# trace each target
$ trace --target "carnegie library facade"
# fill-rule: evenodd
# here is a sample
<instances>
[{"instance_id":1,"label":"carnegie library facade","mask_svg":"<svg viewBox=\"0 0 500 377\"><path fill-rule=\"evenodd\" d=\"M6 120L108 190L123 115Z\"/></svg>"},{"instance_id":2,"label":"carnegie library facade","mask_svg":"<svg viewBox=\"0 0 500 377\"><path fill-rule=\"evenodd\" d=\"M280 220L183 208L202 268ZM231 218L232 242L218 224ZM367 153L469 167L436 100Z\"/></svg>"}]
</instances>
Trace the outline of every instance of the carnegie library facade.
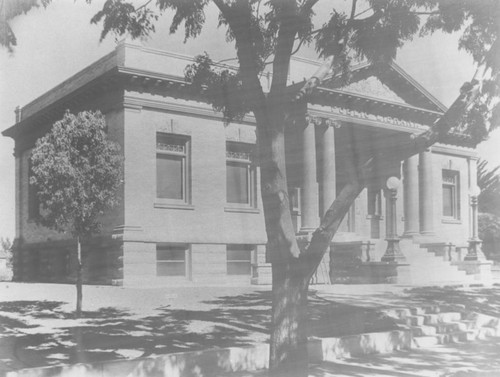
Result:
<instances>
[{"instance_id":1,"label":"carnegie library facade","mask_svg":"<svg viewBox=\"0 0 500 377\"><path fill-rule=\"evenodd\" d=\"M2 133L15 140L16 210L16 237L14 251L14 281L71 282L76 277L75 242L69 236L37 225L36 220L40 210L34 188L29 185L31 151L37 138L43 136L68 108L72 112L98 109L105 114L109 136L120 144L125 157L121 204L103 218L101 232L83 246L84 281L89 284L148 285L234 283L270 284L270 264L266 262L266 237L259 186L261 173L255 159L256 136L254 119L250 116L225 126L221 116L200 98L193 97L184 78L184 70L193 58L122 42L109 54L25 106L16 110L16 123ZM313 283L421 283L439 281L471 282L488 275L490 264L483 260L475 230L477 225L472 190L476 185L476 151L467 136L455 131L442 143L401 163L378 167L379 173L352 205L313 279ZM445 107L395 64L376 65L360 64L353 68L353 80L344 87L333 78L325 81L308 100L302 123L296 122L286 134L287 169L292 215L300 243L304 243L319 224L320 218L347 181L351 164L381 148L389 148L404 138L423 132L446 111ZM316 62L294 57L290 70L290 91L299 90L305 77L310 77L319 66ZM262 85L268 87L271 76L263 74Z\"/></svg>"}]
</instances>

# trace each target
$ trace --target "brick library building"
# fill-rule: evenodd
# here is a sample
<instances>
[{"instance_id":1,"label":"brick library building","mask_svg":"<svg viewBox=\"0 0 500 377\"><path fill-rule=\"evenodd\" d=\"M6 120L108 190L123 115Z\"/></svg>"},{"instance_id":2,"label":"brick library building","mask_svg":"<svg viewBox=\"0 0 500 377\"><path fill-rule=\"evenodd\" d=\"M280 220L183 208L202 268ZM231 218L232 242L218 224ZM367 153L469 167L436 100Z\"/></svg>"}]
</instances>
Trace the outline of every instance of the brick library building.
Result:
<instances>
[{"instance_id":1,"label":"brick library building","mask_svg":"<svg viewBox=\"0 0 500 377\"><path fill-rule=\"evenodd\" d=\"M271 268L265 257L266 237L260 189L260 171L255 158L256 144L255 119L250 115L228 125L208 103L189 94L184 77L184 68L193 61L191 57L122 42L115 50L23 107L16 110L16 123L2 133L15 141L16 234L13 263L15 281L70 283L76 278L75 241L70 236L42 227L35 221L40 209L34 188L29 185L31 152L35 144L68 109L73 112L98 109L105 115L109 137L121 145L124 156L124 177L120 204L102 219L102 231L83 245L84 282L88 284L110 284L132 286L163 286L181 284L270 284ZM471 282L488 276L492 267L475 248L477 217L474 199L477 156L474 145L466 135L451 132L445 141L395 166L380 166L380 174L388 178L367 186L352 205L313 279L312 283L392 283L413 284L448 281ZM308 99L303 125L294 126L286 135L287 171L292 216L298 237L307 235L319 225L320 218L347 180L349 164L362 154L389 147L403 138L423 132L445 112L446 108L395 63L379 65L361 63L353 68L353 77L349 85L341 85L334 77L323 82ZM310 77L320 65L316 61L293 57L290 68L290 91L299 90L304 77ZM398 245L397 258L388 258L388 248ZM268 87L271 74L262 76L262 87Z\"/></svg>"}]
</instances>

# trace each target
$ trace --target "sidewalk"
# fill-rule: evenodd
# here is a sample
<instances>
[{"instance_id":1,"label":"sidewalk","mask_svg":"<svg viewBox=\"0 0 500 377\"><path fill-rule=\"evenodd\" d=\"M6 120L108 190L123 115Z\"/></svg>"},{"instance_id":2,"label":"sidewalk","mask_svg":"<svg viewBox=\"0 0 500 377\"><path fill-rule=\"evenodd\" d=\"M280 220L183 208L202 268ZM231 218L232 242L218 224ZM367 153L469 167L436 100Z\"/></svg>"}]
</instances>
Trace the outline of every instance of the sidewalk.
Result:
<instances>
[{"instance_id":1,"label":"sidewalk","mask_svg":"<svg viewBox=\"0 0 500 377\"><path fill-rule=\"evenodd\" d=\"M443 346L439 346L426 350L399 351L385 355L371 355L358 358L341 359L331 362L325 362L310 365L309 377L453 377L498 377L500 373L500 341L498 339L471 343L466 343ZM226 373L223 377L267 377L267 371L258 371L256 372Z\"/></svg>"}]
</instances>

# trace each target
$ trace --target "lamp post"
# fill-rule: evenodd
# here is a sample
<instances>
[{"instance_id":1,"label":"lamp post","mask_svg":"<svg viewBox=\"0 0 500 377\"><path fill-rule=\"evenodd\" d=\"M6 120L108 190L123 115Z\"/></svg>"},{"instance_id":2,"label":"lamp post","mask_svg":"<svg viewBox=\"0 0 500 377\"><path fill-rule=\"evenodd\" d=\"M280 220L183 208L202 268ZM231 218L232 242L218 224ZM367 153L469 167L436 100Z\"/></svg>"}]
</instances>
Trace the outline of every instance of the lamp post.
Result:
<instances>
[{"instance_id":1,"label":"lamp post","mask_svg":"<svg viewBox=\"0 0 500 377\"><path fill-rule=\"evenodd\" d=\"M397 235L397 214L396 208L397 194L397 190L400 185L400 180L394 176L387 179L386 184L387 189L386 194L387 205L386 208L386 234L387 248L381 260L383 262L400 262L405 261L405 257L401 252L399 244L399 238Z\"/></svg>"},{"instance_id":2,"label":"lamp post","mask_svg":"<svg viewBox=\"0 0 500 377\"><path fill-rule=\"evenodd\" d=\"M467 255L464 257L464 261L473 261L484 260L486 259L481 249L481 245L482 241L478 237L478 197L480 193L480 188L477 186L473 186L470 190L471 219L472 231L471 237L468 242L469 243Z\"/></svg>"}]
</instances>

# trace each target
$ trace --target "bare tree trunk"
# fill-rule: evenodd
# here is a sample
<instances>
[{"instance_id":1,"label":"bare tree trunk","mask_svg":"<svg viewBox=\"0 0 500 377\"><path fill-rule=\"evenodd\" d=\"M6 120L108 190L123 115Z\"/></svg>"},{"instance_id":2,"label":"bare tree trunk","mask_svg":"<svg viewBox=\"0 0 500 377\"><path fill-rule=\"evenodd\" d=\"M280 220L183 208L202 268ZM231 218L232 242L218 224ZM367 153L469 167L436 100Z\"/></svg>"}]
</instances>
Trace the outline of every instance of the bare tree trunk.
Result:
<instances>
[{"instance_id":1,"label":"bare tree trunk","mask_svg":"<svg viewBox=\"0 0 500 377\"><path fill-rule=\"evenodd\" d=\"M307 299L309 279L305 270L303 261L295 258L290 258L279 263L272 263L273 288L272 295L272 320L270 362L270 376L303 377L308 376L307 321Z\"/></svg>"},{"instance_id":2,"label":"bare tree trunk","mask_svg":"<svg viewBox=\"0 0 500 377\"><path fill-rule=\"evenodd\" d=\"M77 269L76 290L77 294L76 303L76 310L75 314L77 318L81 318L82 308L83 291L82 286L82 253L81 246L80 237L77 237Z\"/></svg>"}]
</instances>

